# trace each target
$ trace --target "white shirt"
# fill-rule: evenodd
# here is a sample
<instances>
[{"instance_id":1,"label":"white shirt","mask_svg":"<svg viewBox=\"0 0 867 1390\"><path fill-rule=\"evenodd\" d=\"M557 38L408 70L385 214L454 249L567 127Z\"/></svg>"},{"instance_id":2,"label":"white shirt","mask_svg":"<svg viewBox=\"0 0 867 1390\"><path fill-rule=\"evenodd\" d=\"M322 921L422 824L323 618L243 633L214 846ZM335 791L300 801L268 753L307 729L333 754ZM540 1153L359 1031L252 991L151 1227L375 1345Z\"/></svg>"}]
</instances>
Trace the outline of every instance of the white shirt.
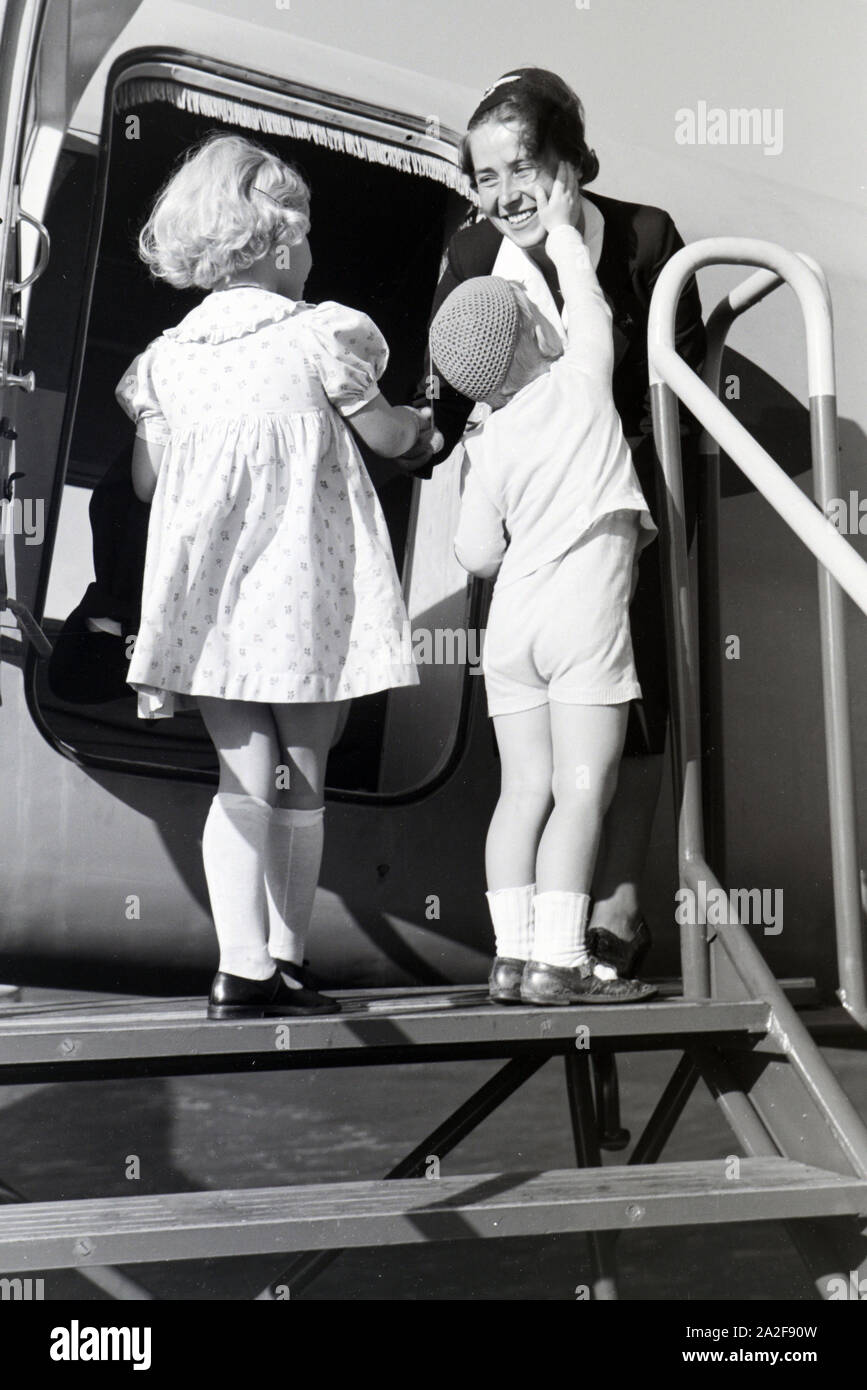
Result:
<instances>
[{"instance_id":1,"label":"white shirt","mask_svg":"<svg viewBox=\"0 0 867 1390\"><path fill-rule=\"evenodd\" d=\"M657 532L639 486L612 393L613 350L611 313L600 287L585 244L574 227L560 227L548 235L547 249L557 269L571 325L564 354L544 374L531 382L464 439L469 466L455 546L465 568L486 567L502 559L498 583L501 587L564 555L602 516L618 510L636 510L642 525L639 546L648 543Z\"/></svg>"}]
</instances>

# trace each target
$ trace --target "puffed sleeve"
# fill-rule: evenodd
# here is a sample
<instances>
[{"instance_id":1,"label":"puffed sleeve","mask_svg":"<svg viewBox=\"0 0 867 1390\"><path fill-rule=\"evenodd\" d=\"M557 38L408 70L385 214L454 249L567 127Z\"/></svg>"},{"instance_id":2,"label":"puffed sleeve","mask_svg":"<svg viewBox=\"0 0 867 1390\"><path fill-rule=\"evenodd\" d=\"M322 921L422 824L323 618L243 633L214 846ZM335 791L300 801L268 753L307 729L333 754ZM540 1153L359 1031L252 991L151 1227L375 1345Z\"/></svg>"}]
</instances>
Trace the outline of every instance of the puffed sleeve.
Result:
<instances>
[{"instance_id":1,"label":"puffed sleeve","mask_svg":"<svg viewBox=\"0 0 867 1390\"><path fill-rule=\"evenodd\" d=\"M120 406L136 425L136 435L154 444L167 444L171 432L158 398L153 379L154 345L152 344L135 358L118 384L115 394Z\"/></svg>"},{"instance_id":2,"label":"puffed sleeve","mask_svg":"<svg viewBox=\"0 0 867 1390\"><path fill-rule=\"evenodd\" d=\"M329 400L343 417L349 417L371 401L378 393L378 381L385 370L389 354L388 347L380 331L370 318L362 313L333 302L326 302L311 311L308 322L314 344L310 356Z\"/></svg>"}]
</instances>

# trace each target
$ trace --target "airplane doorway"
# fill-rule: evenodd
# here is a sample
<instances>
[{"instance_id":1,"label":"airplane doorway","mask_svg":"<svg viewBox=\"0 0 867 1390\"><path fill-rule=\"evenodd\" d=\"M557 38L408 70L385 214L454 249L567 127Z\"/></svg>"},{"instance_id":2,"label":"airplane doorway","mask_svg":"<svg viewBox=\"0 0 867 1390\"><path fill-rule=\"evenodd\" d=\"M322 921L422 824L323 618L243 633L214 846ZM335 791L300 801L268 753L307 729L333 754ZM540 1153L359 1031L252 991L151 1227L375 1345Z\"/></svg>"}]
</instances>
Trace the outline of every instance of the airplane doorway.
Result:
<instances>
[{"instance_id":1,"label":"airplane doorway","mask_svg":"<svg viewBox=\"0 0 867 1390\"><path fill-rule=\"evenodd\" d=\"M281 135L260 136L233 124L182 110L167 101L141 101L114 111L104 179L104 210L95 262L79 389L46 598L44 623L57 648L49 670L35 668L34 706L46 735L79 762L156 775L212 781L217 767L199 715L187 713L152 724L137 719L134 694L124 686L125 658L118 638L83 630L81 599L107 586L122 603L137 608L147 520L128 483L132 439L128 421L114 401L114 386L133 357L164 328L177 322L202 296L152 281L136 250L136 236L160 187L183 152L214 130L245 133L302 166L311 186L313 270L305 292L311 301L334 299L367 312L382 329L392 351L381 389L393 403L408 399L421 373L427 317L446 239L471 209L462 196L435 179L370 162L340 150ZM376 795L386 783L390 795L419 786L418 757L405 788L395 778L395 750L387 748L388 737L407 736L394 716L395 693L385 692L354 701L347 727L329 762L328 785L337 795ZM48 227L65 252L41 284L33 315L52 317L56 296L85 298L89 202L80 192L92 176L93 153L78 152L65 156L49 210ZM399 572L406 577L412 567L417 484L392 463L366 453L365 459L385 514ZM456 731L466 700L465 673L451 682L446 723ZM442 735L431 743L430 776L442 770ZM97 562L107 573L94 574L94 531ZM468 611L467 594L459 595L461 612Z\"/></svg>"}]
</instances>

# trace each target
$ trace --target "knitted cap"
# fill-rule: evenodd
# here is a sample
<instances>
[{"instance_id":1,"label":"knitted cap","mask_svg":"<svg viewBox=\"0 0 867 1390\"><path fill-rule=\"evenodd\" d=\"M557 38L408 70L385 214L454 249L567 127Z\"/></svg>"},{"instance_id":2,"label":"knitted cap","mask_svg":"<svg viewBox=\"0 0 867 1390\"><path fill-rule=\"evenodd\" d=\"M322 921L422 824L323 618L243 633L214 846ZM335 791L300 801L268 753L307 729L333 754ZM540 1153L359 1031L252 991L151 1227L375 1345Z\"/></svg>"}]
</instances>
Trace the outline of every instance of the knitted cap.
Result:
<instances>
[{"instance_id":1,"label":"knitted cap","mask_svg":"<svg viewBox=\"0 0 867 1390\"><path fill-rule=\"evenodd\" d=\"M441 305L430 327L430 349L435 367L457 391L473 400L484 399L501 386L508 372L521 325L520 315L515 297L509 284L500 277L488 276L470 278L459 285Z\"/></svg>"}]
</instances>

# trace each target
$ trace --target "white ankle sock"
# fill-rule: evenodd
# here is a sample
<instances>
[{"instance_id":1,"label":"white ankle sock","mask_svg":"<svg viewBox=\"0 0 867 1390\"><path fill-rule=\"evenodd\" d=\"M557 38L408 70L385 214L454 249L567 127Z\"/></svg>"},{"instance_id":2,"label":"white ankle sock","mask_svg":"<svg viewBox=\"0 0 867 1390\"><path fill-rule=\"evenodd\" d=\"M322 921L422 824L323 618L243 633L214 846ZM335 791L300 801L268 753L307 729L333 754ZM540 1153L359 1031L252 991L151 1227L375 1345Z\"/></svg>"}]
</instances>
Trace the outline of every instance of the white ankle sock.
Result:
<instances>
[{"instance_id":1,"label":"white ankle sock","mask_svg":"<svg viewBox=\"0 0 867 1390\"><path fill-rule=\"evenodd\" d=\"M266 945L266 909L264 875L266 840L271 809L264 800L241 794L219 793L213 799L205 824L202 842L203 858L213 917L220 948L220 970L250 979L264 980L273 976L275 967Z\"/></svg>"},{"instance_id":2,"label":"white ankle sock","mask_svg":"<svg viewBox=\"0 0 867 1390\"><path fill-rule=\"evenodd\" d=\"M531 958L533 943L533 897L536 885L506 888L485 893L494 929L496 955L525 961Z\"/></svg>"},{"instance_id":3,"label":"white ankle sock","mask_svg":"<svg viewBox=\"0 0 867 1390\"><path fill-rule=\"evenodd\" d=\"M272 811L267 843L266 866L266 893L269 928L268 947L271 958L302 964L321 864L324 835L324 806L313 810L277 809Z\"/></svg>"},{"instance_id":4,"label":"white ankle sock","mask_svg":"<svg viewBox=\"0 0 867 1390\"><path fill-rule=\"evenodd\" d=\"M585 894L562 891L549 891L536 895L533 901L535 927L534 932L533 959L560 968L574 968L587 962L590 958L585 943L586 928L590 909L590 897Z\"/></svg>"}]
</instances>

